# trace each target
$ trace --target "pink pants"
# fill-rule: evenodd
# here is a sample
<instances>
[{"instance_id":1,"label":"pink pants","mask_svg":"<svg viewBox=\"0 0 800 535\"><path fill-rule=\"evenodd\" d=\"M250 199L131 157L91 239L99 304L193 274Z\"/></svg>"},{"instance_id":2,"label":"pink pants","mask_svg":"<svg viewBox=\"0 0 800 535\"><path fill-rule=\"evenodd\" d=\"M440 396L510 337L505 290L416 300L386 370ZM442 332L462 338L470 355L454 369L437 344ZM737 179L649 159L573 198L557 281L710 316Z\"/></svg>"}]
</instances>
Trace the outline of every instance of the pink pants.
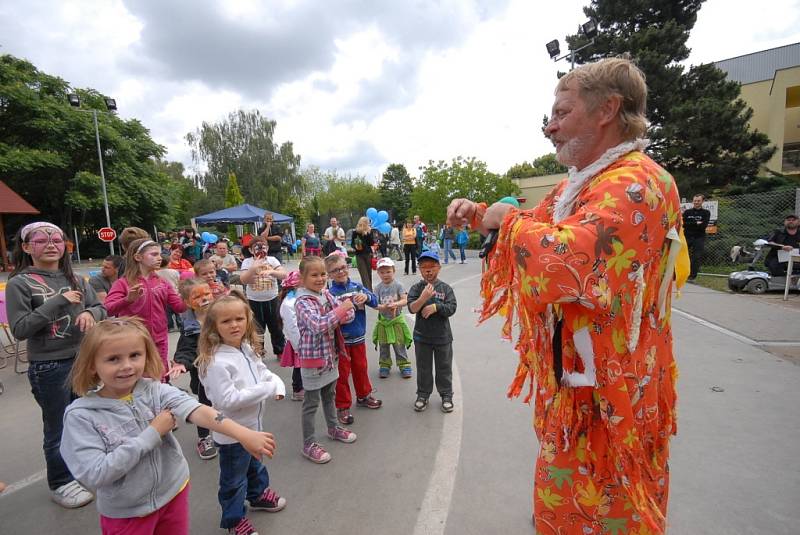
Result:
<instances>
[{"instance_id":1,"label":"pink pants","mask_svg":"<svg viewBox=\"0 0 800 535\"><path fill-rule=\"evenodd\" d=\"M110 518L100 515L100 524L103 535L189 535L189 484L187 483L183 490L164 506L150 514L143 517L123 518Z\"/></svg>"}]
</instances>

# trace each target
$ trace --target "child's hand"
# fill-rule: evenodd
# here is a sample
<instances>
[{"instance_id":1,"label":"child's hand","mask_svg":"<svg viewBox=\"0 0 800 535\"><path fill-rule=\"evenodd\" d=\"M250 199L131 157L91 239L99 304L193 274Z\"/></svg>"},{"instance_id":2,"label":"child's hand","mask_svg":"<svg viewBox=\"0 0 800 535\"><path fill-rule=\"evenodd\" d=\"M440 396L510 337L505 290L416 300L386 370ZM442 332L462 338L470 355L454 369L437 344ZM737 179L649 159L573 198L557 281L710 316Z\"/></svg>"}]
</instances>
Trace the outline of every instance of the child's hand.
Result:
<instances>
[{"instance_id":1,"label":"child's hand","mask_svg":"<svg viewBox=\"0 0 800 535\"><path fill-rule=\"evenodd\" d=\"M239 441L246 450L256 459L260 459L262 455L272 458L276 449L276 445L274 437L271 433L259 432L247 429L241 436Z\"/></svg>"},{"instance_id":2,"label":"child's hand","mask_svg":"<svg viewBox=\"0 0 800 535\"><path fill-rule=\"evenodd\" d=\"M275 397L276 400L281 400L285 398L285 395L277 394Z\"/></svg>"},{"instance_id":3,"label":"child's hand","mask_svg":"<svg viewBox=\"0 0 800 535\"><path fill-rule=\"evenodd\" d=\"M422 297L426 300L429 299L435 295L435 291L434 286L430 283L428 283L419 296Z\"/></svg>"},{"instance_id":4,"label":"child's hand","mask_svg":"<svg viewBox=\"0 0 800 535\"><path fill-rule=\"evenodd\" d=\"M177 422L174 416L170 410L165 409L154 418L149 424L157 430L161 436L163 436L174 428Z\"/></svg>"},{"instance_id":5,"label":"child's hand","mask_svg":"<svg viewBox=\"0 0 800 535\"><path fill-rule=\"evenodd\" d=\"M354 304L360 306L367 302L368 298L367 294L359 293L353 297Z\"/></svg>"},{"instance_id":6,"label":"child's hand","mask_svg":"<svg viewBox=\"0 0 800 535\"><path fill-rule=\"evenodd\" d=\"M182 374L187 372L187 371L184 365L171 361L171 365L168 373L169 377L173 380L178 378Z\"/></svg>"},{"instance_id":7,"label":"child's hand","mask_svg":"<svg viewBox=\"0 0 800 535\"><path fill-rule=\"evenodd\" d=\"M340 305L345 312L348 312L354 309L354 305L351 299L345 299Z\"/></svg>"},{"instance_id":8,"label":"child's hand","mask_svg":"<svg viewBox=\"0 0 800 535\"><path fill-rule=\"evenodd\" d=\"M71 290L63 293L62 295L66 298L69 303L74 304L78 304L81 302L82 294L79 290Z\"/></svg>"},{"instance_id":9,"label":"child's hand","mask_svg":"<svg viewBox=\"0 0 800 535\"><path fill-rule=\"evenodd\" d=\"M435 304L432 304L425 306L421 311L423 318L427 318L436 312L436 306Z\"/></svg>"},{"instance_id":10,"label":"child's hand","mask_svg":"<svg viewBox=\"0 0 800 535\"><path fill-rule=\"evenodd\" d=\"M89 311L85 311L77 316L76 321L76 325L81 332L85 332L90 329L95 325L95 321L93 316Z\"/></svg>"},{"instance_id":11,"label":"child's hand","mask_svg":"<svg viewBox=\"0 0 800 535\"><path fill-rule=\"evenodd\" d=\"M143 295L143 289L142 284L138 283L129 287L128 293L126 299L129 302L133 302Z\"/></svg>"}]
</instances>

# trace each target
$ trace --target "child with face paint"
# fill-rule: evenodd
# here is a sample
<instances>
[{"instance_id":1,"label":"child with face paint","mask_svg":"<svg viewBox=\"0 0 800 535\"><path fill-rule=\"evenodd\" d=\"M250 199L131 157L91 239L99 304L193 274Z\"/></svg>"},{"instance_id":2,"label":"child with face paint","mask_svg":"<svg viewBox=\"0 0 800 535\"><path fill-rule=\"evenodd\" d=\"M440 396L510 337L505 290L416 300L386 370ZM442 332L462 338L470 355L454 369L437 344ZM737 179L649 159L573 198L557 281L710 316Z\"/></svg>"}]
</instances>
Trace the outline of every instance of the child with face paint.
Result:
<instances>
[{"instance_id":1,"label":"child with face paint","mask_svg":"<svg viewBox=\"0 0 800 535\"><path fill-rule=\"evenodd\" d=\"M224 283L219 278L220 271L217 267L212 259L204 259L196 262L193 267L196 277L203 280L209 287L213 295L214 300L230 293L230 291Z\"/></svg>"},{"instance_id":2,"label":"child with face paint","mask_svg":"<svg viewBox=\"0 0 800 535\"><path fill-rule=\"evenodd\" d=\"M173 370L176 374L190 372L190 388L192 393L198 396L200 403L211 406L211 402L208 398L199 377L198 371L194 364L197 354L198 342L202 324L205 319L208 308L214 299L212 290L207 282L201 278L183 280L180 285L180 294L189 309L182 314L183 327L174 356L175 363ZM205 461L216 457L218 453L208 429L197 425L198 439L196 449L199 457Z\"/></svg>"},{"instance_id":3,"label":"child with face paint","mask_svg":"<svg viewBox=\"0 0 800 535\"><path fill-rule=\"evenodd\" d=\"M278 282L286 277L287 273L276 258L268 255L268 245L264 238L256 237L250 242L249 249L253 256L244 260L241 266L241 282L246 285L246 295L256 320L262 329L269 332L273 353L278 359L283 352L285 344L285 338L280 327L279 301L278 296L279 291Z\"/></svg>"},{"instance_id":4,"label":"child with face paint","mask_svg":"<svg viewBox=\"0 0 800 535\"><path fill-rule=\"evenodd\" d=\"M44 455L46 463L48 484L52 492L52 500L66 508L80 507L92 501L93 496L76 481L61 457L59 450L62 435L64 411L75 396L66 385L84 333L105 317L106 312L91 286L73 274L69 256L65 254L65 237L61 228L46 222L35 222L23 227L17 235L13 269L6 288L6 305L11 332L17 339L26 340L30 365L27 373L33 395L42 410Z\"/></svg>"},{"instance_id":5,"label":"child with face paint","mask_svg":"<svg viewBox=\"0 0 800 535\"><path fill-rule=\"evenodd\" d=\"M156 274L162 263L159 244L149 239L140 239L131 242L126 252L126 266L124 274L112 286L106 298L105 305L110 315L117 316L135 316L140 318L148 329L161 355L164 374L161 380L167 383L169 379L171 368L168 356L167 304L175 312L180 313L186 311L186 305L170 284Z\"/></svg>"}]
</instances>

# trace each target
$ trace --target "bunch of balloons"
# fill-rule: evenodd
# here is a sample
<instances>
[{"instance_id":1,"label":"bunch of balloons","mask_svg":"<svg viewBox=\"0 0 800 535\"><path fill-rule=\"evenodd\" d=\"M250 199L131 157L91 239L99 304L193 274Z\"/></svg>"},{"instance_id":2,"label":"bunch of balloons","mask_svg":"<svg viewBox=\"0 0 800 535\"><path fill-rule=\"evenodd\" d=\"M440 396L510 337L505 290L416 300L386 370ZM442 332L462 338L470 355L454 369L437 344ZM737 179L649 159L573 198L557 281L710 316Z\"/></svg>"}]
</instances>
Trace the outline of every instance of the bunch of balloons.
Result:
<instances>
[{"instance_id":1,"label":"bunch of balloons","mask_svg":"<svg viewBox=\"0 0 800 535\"><path fill-rule=\"evenodd\" d=\"M218 237L218 236L212 233L206 232L202 232L201 237L202 241L207 244L213 244L217 242L219 238Z\"/></svg>"},{"instance_id":2,"label":"bunch of balloons","mask_svg":"<svg viewBox=\"0 0 800 535\"><path fill-rule=\"evenodd\" d=\"M389 214L384 210L377 211L374 207L369 207L366 212L366 215L370 221L371 227L376 229L383 234L388 234L391 230L391 224L388 222Z\"/></svg>"},{"instance_id":3,"label":"bunch of balloons","mask_svg":"<svg viewBox=\"0 0 800 535\"><path fill-rule=\"evenodd\" d=\"M302 244L302 240L299 239L298 238L292 246L292 252L296 252L300 248Z\"/></svg>"}]
</instances>

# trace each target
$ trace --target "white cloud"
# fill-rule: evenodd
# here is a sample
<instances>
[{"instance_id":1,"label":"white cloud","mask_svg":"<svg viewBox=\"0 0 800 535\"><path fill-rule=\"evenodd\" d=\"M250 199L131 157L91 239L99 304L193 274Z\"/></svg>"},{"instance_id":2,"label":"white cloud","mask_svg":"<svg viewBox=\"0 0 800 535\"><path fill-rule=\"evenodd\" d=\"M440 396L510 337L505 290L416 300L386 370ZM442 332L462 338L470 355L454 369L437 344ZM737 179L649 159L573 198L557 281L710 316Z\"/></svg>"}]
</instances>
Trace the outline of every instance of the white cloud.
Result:
<instances>
[{"instance_id":1,"label":"white cloud","mask_svg":"<svg viewBox=\"0 0 800 535\"><path fill-rule=\"evenodd\" d=\"M215 4L173 0L167 4L153 0L0 1L0 51L27 58L44 71L70 81L75 87L92 87L117 98L121 117L137 117L169 151L168 158L190 163L184 136L205 121L218 121L237 108L256 109L277 121L276 142L292 141L304 164L315 164L377 179L388 163L404 163L412 174L429 160L448 160L459 155L478 157L496 172L553 150L541 133L541 117L549 111L557 71L569 69L567 62L552 63L543 44L557 37L566 51L564 36L575 32L587 0L566 0L547 4L525 0L362 3L352 0L321 3L308 0L229 0ZM755 4L741 0L709 0L704 3L689 41L692 53L687 63L707 62L800 41L800 0L767 0Z\"/></svg>"}]
</instances>

